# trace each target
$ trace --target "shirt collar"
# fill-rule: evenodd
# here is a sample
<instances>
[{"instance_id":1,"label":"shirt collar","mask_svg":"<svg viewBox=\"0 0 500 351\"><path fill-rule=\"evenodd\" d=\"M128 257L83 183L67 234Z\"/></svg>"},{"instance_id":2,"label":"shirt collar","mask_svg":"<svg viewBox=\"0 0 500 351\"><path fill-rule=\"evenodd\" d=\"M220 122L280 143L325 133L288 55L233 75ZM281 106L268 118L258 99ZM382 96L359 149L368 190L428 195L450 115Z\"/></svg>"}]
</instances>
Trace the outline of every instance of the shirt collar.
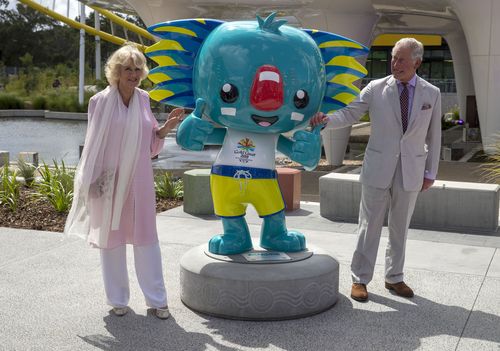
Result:
<instances>
[{"instance_id":1,"label":"shirt collar","mask_svg":"<svg viewBox=\"0 0 500 351\"><path fill-rule=\"evenodd\" d=\"M409 80L408 84L413 87L417 86L416 85L417 76L416 74ZM400 85L402 85L401 81L397 80L397 84Z\"/></svg>"}]
</instances>

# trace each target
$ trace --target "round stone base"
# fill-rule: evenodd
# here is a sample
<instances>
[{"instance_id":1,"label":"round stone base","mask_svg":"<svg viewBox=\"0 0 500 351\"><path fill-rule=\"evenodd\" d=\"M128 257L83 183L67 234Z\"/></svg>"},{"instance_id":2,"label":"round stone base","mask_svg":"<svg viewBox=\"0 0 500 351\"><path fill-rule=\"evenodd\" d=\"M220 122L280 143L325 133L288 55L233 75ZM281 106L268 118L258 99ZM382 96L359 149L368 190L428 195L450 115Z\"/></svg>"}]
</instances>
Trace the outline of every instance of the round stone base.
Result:
<instances>
[{"instance_id":1,"label":"round stone base","mask_svg":"<svg viewBox=\"0 0 500 351\"><path fill-rule=\"evenodd\" d=\"M181 301L190 308L199 312L225 318L247 320L277 320L299 318L319 313L332 307L338 299L339 277L339 264L334 258L319 248L309 247L307 251L296 253L270 252L260 248L244 254L227 256L215 255L206 251L207 243L189 250L181 259L180 271Z\"/></svg>"}]
</instances>

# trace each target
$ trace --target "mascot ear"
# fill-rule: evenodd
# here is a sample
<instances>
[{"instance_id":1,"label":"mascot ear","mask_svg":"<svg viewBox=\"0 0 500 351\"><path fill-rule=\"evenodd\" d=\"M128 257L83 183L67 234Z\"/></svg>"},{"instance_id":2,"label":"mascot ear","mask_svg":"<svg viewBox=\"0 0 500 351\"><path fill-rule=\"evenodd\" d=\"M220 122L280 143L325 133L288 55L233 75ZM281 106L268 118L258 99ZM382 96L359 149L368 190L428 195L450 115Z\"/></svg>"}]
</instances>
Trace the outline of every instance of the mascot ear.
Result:
<instances>
[{"instance_id":1,"label":"mascot ear","mask_svg":"<svg viewBox=\"0 0 500 351\"><path fill-rule=\"evenodd\" d=\"M151 98L162 103L166 103L176 106L194 108L195 104L193 93L192 78L192 73L196 56L204 40L213 30L224 22L222 21L207 19L187 19L160 23L147 28L150 33L162 39L146 49L145 54L159 65L159 66L151 70L148 77L155 85L154 89L149 93Z\"/></svg>"},{"instance_id":2,"label":"mascot ear","mask_svg":"<svg viewBox=\"0 0 500 351\"><path fill-rule=\"evenodd\" d=\"M368 55L369 49L357 42L339 35L315 30L306 29L305 32L309 34L319 47L325 65L326 77L326 87L325 94L320 110L325 113L330 113L345 106L353 100L359 93L359 89L352 84L355 81L366 76L367 70L354 58L358 56Z\"/></svg>"}]
</instances>

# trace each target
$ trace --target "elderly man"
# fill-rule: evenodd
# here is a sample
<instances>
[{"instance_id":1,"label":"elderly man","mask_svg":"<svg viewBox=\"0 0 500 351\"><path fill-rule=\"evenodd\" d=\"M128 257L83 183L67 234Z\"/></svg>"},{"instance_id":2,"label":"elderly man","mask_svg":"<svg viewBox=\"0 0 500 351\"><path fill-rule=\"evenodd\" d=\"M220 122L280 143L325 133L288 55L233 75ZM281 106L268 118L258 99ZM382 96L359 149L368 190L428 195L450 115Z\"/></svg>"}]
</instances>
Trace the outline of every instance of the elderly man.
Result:
<instances>
[{"instance_id":1,"label":"elderly man","mask_svg":"<svg viewBox=\"0 0 500 351\"><path fill-rule=\"evenodd\" d=\"M311 121L312 126L323 123L329 128L339 128L354 124L365 114L369 113L371 124L371 135L366 150L361 174L362 192L359 217L358 240L352 261L351 268L353 283L350 296L355 300L364 302L368 300L367 284L372 280L384 217L389 207L388 223L389 237L385 260L385 287L398 295L409 298L414 295L413 290L404 283L403 271L407 233L418 193L427 189L432 185L437 174L441 142L441 98L439 89L418 76L416 72L422 61L423 51L423 44L412 38L403 38L396 43L392 50L391 70L392 75L372 81L364 88L356 99L344 108L328 115L318 112Z\"/></svg>"}]
</instances>

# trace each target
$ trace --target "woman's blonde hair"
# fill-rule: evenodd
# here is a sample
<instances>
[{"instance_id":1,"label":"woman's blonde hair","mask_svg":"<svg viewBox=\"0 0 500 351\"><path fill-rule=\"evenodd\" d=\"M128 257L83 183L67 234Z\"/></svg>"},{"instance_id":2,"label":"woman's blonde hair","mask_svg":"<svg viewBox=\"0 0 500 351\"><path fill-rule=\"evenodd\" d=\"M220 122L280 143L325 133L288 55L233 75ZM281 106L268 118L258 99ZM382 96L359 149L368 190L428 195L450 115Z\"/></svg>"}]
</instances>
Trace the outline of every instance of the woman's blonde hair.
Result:
<instances>
[{"instance_id":1,"label":"woman's blonde hair","mask_svg":"<svg viewBox=\"0 0 500 351\"><path fill-rule=\"evenodd\" d=\"M148 76L149 70L146 64L146 59L142 52L138 50L136 46L127 42L126 44L114 52L109 58L106 63L105 68L105 75L109 84L113 86L117 86L119 80L120 72L120 67L124 66L131 60L136 67L142 69L141 81Z\"/></svg>"}]
</instances>

